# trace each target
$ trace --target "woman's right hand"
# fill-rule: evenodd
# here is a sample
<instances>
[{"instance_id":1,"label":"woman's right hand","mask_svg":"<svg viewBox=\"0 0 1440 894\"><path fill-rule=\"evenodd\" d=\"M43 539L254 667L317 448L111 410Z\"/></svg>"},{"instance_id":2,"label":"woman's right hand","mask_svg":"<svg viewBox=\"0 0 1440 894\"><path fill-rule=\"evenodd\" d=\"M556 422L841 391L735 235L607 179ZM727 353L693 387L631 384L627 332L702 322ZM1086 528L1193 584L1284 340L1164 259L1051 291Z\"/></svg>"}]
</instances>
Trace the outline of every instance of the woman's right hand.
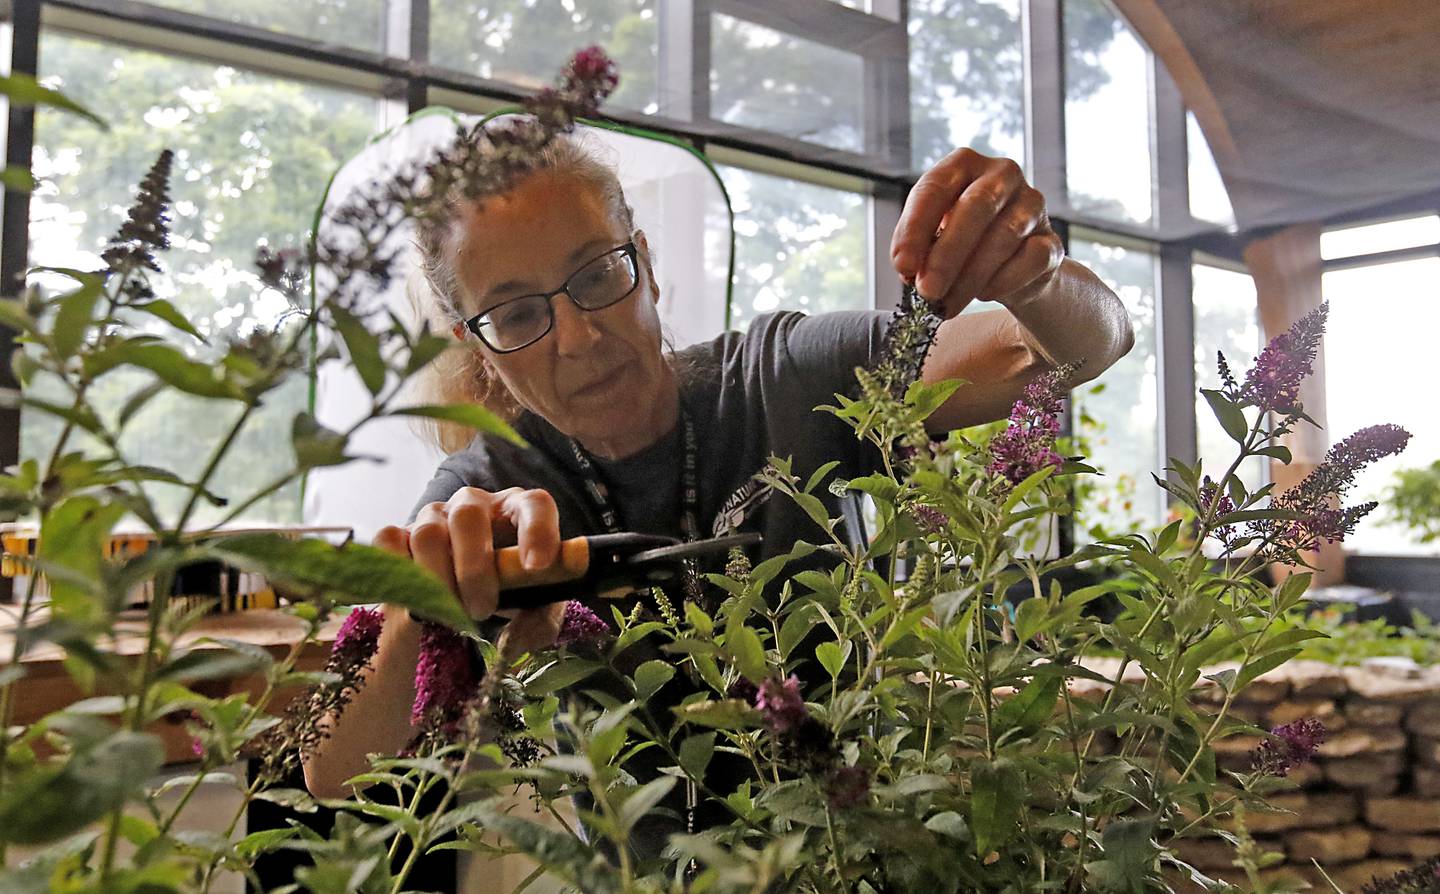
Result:
<instances>
[{"instance_id":1,"label":"woman's right hand","mask_svg":"<svg viewBox=\"0 0 1440 894\"><path fill-rule=\"evenodd\" d=\"M388 526L377 532L373 545L412 559L448 585L473 619L482 621L495 613L499 594L495 549L518 544L523 568L530 570L544 569L558 560L561 546L558 511L553 497L545 490L513 488L493 493L478 488L466 487L457 490L447 501L425 504L408 527ZM512 650L531 650L552 645L559 631L565 604L559 603L514 613L507 627Z\"/></svg>"}]
</instances>

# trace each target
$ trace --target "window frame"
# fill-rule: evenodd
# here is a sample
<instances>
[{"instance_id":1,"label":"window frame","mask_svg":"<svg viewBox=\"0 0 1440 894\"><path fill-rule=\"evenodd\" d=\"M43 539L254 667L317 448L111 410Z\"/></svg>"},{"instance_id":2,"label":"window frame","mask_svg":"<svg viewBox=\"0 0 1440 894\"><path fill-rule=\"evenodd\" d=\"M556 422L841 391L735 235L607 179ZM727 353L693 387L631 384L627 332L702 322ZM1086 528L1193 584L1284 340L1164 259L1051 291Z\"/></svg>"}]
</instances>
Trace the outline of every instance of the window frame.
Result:
<instances>
[{"instance_id":1,"label":"window frame","mask_svg":"<svg viewBox=\"0 0 1440 894\"><path fill-rule=\"evenodd\" d=\"M667 0L657 5L658 69L664 105L653 116L619 109L605 117L669 134L735 166L863 191L868 197L867 261L873 307L886 310L897 305L901 286L890 273L889 240L915 176L910 166L908 0L870 0L868 12L824 0ZM377 95L410 113L437 101L470 111L512 104L527 95L524 88L439 67L430 62L430 0L385 0L383 52L355 49L132 0L12 0L0 13L10 23L13 70L34 72L41 31L57 30L165 54L239 66L268 74ZM1063 0L1022 0L1021 21L1024 57L1025 163L1033 184L1051 200L1052 219L1064 239L1071 225L1086 227L1108 241L1137 241L1160 256L1157 311L1161 407L1193 407L1193 382L1190 268L1196 251L1239 264L1243 236L1190 216L1185 109L1172 79L1151 52L1150 102L1154 209L1152 224L1140 225L1098 218L1066 208ZM864 153L845 152L711 120L708 91L692 88L709 80L711 23L717 12L858 54L864 62ZM1 227L0 282L17 283L28 263L28 200L23 193L6 193ZM1193 463L1196 454L1194 414L1165 413L1160 454ZM5 157L28 169L33 143L33 109L9 109ZM0 465L15 462L19 444L17 410L0 408ZM0 364L0 386L13 385L8 364ZM0 352L9 351L10 334L0 332Z\"/></svg>"}]
</instances>

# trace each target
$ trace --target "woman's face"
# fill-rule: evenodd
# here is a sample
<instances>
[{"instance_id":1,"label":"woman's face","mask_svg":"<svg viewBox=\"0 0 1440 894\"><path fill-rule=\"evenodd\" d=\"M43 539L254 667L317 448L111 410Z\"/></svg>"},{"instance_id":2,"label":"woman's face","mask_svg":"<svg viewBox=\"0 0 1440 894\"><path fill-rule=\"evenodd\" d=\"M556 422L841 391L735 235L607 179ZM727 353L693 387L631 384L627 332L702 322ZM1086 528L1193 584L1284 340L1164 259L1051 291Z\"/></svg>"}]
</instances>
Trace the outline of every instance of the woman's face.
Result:
<instances>
[{"instance_id":1,"label":"woman's face","mask_svg":"<svg viewBox=\"0 0 1440 894\"><path fill-rule=\"evenodd\" d=\"M594 311L581 310L564 293L551 298L555 324L548 335L514 352L496 353L483 344L480 348L516 400L602 456L625 456L662 437L673 422L674 382L662 353L661 328L656 307L658 296L643 235L637 236L639 283L632 293L613 305ZM587 261L633 238L612 212L600 190L562 174L544 171L526 177L513 191L465 211L456 259L463 315L468 318L518 296L556 290Z\"/></svg>"}]
</instances>

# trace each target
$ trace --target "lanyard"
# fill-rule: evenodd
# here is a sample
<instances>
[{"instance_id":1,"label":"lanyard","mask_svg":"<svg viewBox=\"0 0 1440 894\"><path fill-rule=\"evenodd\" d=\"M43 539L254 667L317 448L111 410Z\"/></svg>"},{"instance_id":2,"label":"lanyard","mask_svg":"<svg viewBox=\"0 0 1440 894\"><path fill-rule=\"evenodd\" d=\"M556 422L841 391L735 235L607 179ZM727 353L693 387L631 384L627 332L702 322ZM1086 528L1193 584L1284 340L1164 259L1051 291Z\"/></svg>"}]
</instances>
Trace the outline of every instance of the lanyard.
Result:
<instances>
[{"instance_id":1,"label":"lanyard","mask_svg":"<svg viewBox=\"0 0 1440 894\"><path fill-rule=\"evenodd\" d=\"M682 532L685 542L700 539L698 480L698 440L692 419L682 403L680 413L684 450L681 476ZM618 510L611 499L610 490L584 448L573 437L568 439L571 451L584 479L584 491L608 533L617 533L621 530ZM693 559L686 562L687 572L685 590L692 596L698 593L698 565Z\"/></svg>"}]
</instances>

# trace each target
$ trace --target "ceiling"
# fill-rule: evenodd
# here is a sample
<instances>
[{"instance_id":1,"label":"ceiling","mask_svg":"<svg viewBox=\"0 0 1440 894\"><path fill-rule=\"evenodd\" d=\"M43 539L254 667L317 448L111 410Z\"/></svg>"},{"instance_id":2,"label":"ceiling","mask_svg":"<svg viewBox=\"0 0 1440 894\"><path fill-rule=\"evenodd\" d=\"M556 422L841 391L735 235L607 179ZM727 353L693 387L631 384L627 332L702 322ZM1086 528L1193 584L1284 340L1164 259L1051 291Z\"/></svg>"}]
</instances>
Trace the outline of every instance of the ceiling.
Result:
<instances>
[{"instance_id":1,"label":"ceiling","mask_svg":"<svg viewBox=\"0 0 1440 894\"><path fill-rule=\"evenodd\" d=\"M1113 0L1170 72L1209 140L1241 229L1250 230L1323 219L1426 195L1440 205L1440 3L1435 0Z\"/></svg>"}]
</instances>

